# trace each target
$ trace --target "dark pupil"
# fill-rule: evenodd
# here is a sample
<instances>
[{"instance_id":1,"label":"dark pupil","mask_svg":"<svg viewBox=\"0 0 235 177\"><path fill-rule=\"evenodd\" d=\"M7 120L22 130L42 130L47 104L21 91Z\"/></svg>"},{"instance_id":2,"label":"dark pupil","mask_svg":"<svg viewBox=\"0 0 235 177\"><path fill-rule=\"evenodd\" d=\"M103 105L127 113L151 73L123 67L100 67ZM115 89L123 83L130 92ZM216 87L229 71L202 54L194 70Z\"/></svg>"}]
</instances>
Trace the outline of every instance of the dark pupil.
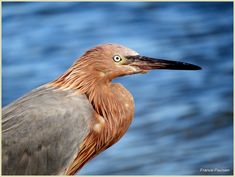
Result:
<instances>
[{"instance_id":1,"label":"dark pupil","mask_svg":"<svg viewBox=\"0 0 235 177\"><path fill-rule=\"evenodd\" d=\"M120 57L116 56L115 58L117 61L120 60Z\"/></svg>"}]
</instances>

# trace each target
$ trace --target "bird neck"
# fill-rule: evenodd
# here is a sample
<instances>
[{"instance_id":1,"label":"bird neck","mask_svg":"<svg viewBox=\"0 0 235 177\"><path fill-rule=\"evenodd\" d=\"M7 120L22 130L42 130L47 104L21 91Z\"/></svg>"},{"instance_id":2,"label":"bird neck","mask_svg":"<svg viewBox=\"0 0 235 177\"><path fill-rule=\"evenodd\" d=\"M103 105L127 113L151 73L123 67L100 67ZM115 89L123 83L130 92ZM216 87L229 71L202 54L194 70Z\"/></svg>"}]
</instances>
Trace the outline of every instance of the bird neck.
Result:
<instances>
[{"instance_id":1,"label":"bird neck","mask_svg":"<svg viewBox=\"0 0 235 177\"><path fill-rule=\"evenodd\" d=\"M55 80L50 83L49 82L49 86L55 87L63 89L69 89L79 93L88 94L94 90L96 90L104 85L110 85L112 78L109 77L101 70L94 69L94 65L98 65L95 63L91 62L91 60L87 60L82 57L82 58L75 62L65 73ZM102 66L99 67L102 68Z\"/></svg>"},{"instance_id":2,"label":"bird neck","mask_svg":"<svg viewBox=\"0 0 235 177\"><path fill-rule=\"evenodd\" d=\"M85 94L89 100L93 107L94 111L94 119L92 124L90 128L90 132L81 145L81 149L77 157L74 161L72 165L68 168L66 174L73 174L79 169L88 161L96 155L118 141L125 133L129 127L131 123L134 113L134 103L132 95L120 84L111 84L111 78L106 77L105 73L95 70L83 63L81 65L77 62L64 74L54 81L48 84L49 86L64 90L73 90L75 94L79 95L81 94Z\"/></svg>"},{"instance_id":3,"label":"bird neck","mask_svg":"<svg viewBox=\"0 0 235 177\"><path fill-rule=\"evenodd\" d=\"M93 158L101 152L108 148L119 140L125 133L129 127L131 123L134 113L134 104L132 95L120 84L112 84L108 85L104 85L101 87L96 87L95 89L88 97L95 111L93 118L94 118L93 122L90 129L90 133L88 135L84 140L80 147L80 151L74 161L71 165L66 171L66 175L73 175L80 169L84 166L86 162L87 162Z\"/></svg>"},{"instance_id":4,"label":"bird neck","mask_svg":"<svg viewBox=\"0 0 235 177\"><path fill-rule=\"evenodd\" d=\"M107 77L103 72L99 70L95 70L87 61L83 62L83 60L79 60L79 62L77 62L66 72L58 78L47 85L64 90L72 90L76 95L84 94L87 96L95 111L105 119L112 125L117 125L121 124L123 120L127 117L133 116L134 108L134 103L132 95L122 86L119 84L111 84L112 78Z\"/></svg>"},{"instance_id":5,"label":"bird neck","mask_svg":"<svg viewBox=\"0 0 235 177\"><path fill-rule=\"evenodd\" d=\"M117 120L118 116L122 121L122 117L125 117L125 113L130 112L126 110L126 105L128 104L133 105L133 97L124 87L119 84L112 84L111 79L106 77L99 71L89 71L89 68L86 70L80 67L71 67L69 70L57 79L48 84L50 86L64 90L73 90L76 95L85 94L88 98L94 109L98 114L104 117L107 121L112 120ZM94 74L88 74L92 72ZM123 100L126 100L127 103Z\"/></svg>"}]
</instances>

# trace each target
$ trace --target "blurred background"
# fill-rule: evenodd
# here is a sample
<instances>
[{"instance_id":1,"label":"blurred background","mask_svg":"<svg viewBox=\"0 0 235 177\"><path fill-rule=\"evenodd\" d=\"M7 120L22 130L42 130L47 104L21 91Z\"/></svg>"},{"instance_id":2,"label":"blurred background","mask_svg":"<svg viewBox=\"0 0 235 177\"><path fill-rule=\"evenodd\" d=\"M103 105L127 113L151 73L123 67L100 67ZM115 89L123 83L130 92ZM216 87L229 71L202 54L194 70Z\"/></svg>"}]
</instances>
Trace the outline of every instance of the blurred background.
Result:
<instances>
[{"instance_id":1,"label":"blurred background","mask_svg":"<svg viewBox=\"0 0 235 177\"><path fill-rule=\"evenodd\" d=\"M143 55L165 59L180 60L200 65L204 70L196 71L172 71L168 70L154 71L144 75L137 75L119 78L114 81L122 83L134 95L136 108L134 121L125 136L116 144L98 156L84 167L79 174L87 175L182 175L233 174L233 6L232 2L216 3L174 3L170 2L122 3L67 3L3 3L2 14L2 106L6 105L33 89L58 77L80 56L88 49L102 43L116 43L124 45L137 51ZM202 172L200 169L220 169L224 172Z\"/></svg>"}]
</instances>

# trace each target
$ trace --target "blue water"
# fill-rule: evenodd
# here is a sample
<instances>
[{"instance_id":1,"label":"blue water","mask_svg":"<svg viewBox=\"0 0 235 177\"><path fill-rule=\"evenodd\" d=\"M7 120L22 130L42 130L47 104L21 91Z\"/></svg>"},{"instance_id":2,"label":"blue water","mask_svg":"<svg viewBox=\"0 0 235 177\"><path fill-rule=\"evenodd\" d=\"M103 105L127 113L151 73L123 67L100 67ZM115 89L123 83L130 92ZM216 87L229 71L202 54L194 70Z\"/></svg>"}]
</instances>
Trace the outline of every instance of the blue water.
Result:
<instances>
[{"instance_id":1,"label":"blue water","mask_svg":"<svg viewBox=\"0 0 235 177\"><path fill-rule=\"evenodd\" d=\"M149 3L63 3L3 3L2 34L2 86L2 101L3 107L33 89L58 77L80 56L88 49L102 43L118 43L134 49L143 55L168 59L181 60L199 65L204 70L196 71L172 71L168 70L154 71L144 75L129 76L116 79L115 82L120 82L131 91L135 99L136 108L134 121L125 136L116 144L91 161L78 174L113 175L180 175L233 174L233 3ZM202 172L201 169L216 169L226 170L222 172Z\"/></svg>"}]
</instances>

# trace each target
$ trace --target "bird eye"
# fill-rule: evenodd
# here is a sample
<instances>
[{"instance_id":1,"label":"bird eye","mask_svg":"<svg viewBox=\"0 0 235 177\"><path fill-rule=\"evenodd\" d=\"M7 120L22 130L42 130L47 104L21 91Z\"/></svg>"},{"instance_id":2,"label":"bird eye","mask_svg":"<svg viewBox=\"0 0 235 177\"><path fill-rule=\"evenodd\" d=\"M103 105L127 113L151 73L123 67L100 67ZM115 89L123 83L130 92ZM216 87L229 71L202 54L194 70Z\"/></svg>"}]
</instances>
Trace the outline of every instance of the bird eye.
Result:
<instances>
[{"instance_id":1,"label":"bird eye","mask_svg":"<svg viewBox=\"0 0 235 177\"><path fill-rule=\"evenodd\" d=\"M119 62L123 59L118 55L115 55L114 57L113 55L113 59L115 62Z\"/></svg>"}]
</instances>

